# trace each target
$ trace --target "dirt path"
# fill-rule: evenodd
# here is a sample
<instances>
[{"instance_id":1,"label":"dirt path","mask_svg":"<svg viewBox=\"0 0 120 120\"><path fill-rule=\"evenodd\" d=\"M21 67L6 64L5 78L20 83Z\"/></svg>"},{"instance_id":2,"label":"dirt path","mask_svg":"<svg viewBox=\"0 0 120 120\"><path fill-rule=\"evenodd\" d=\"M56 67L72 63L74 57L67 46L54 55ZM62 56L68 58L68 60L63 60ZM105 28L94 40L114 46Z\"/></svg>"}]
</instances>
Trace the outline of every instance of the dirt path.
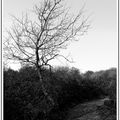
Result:
<instances>
[{"instance_id":1,"label":"dirt path","mask_svg":"<svg viewBox=\"0 0 120 120\"><path fill-rule=\"evenodd\" d=\"M95 101L87 102L83 104L80 104L76 106L72 109L70 110L68 116L69 116L67 120L115 120L115 115L111 117L111 115L114 115L110 113L112 112L107 108L109 107L104 106L104 101L107 100L108 100L108 98L104 98L104 99L97 100Z\"/></svg>"}]
</instances>

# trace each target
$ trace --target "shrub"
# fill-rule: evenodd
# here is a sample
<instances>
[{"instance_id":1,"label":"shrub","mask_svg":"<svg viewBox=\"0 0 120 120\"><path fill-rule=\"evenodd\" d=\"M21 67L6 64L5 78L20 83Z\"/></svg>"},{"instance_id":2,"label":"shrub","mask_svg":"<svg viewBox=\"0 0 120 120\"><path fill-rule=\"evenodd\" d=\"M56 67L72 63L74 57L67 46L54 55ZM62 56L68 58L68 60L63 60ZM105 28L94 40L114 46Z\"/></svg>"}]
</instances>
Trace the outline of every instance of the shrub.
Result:
<instances>
[{"instance_id":1,"label":"shrub","mask_svg":"<svg viewBox=\"0 0 120 120\"><path fill-rule=\"evenodd\" d=\"M72 68L71 69L66 67L59 67L54 69L50 72L49 70L45 69L43 74L44 76L44 83L48 93L53 99L55 104L53 107L49 102L44 96L42 92L40 83L35 69L36 68L27 66L28 67L21 68L19 72L9 69L6 71L4 71L4 112L5 120L12 120L16 119L18 120L22 119L23 120L27 120L32 118L37 119L42 119L47 117L48 120L63 120L65 117L69 108L86 101L90 101L91 100L100 98L102 96L106 95L106 94L110 96L116 96L115 92L116 88L115 75L111 76L107 73L104 78L104 73L105 71L99 76L97 72L97 76L99 77L94 77L96 73L91 72L87 72L87 74L81 75L78 69ZM108 86L110 80L114 81L108 89ZM42 114L43 118L39 118ZM115 101L116 97L114 97ZM109 72L111 71L106 71ZM115 78L113 79L110 78Z\"/></svg>"}]
</instances>

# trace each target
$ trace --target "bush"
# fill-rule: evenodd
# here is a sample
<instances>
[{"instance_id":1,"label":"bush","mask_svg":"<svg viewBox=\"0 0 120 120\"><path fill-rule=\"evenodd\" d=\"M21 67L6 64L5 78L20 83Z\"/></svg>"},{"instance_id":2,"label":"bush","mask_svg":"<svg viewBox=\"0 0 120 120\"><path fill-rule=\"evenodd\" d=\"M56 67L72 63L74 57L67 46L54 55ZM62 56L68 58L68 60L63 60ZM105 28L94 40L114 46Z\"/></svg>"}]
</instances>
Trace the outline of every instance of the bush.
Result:
<instances>
[{"instance_id":1,"label":"bush","mask_svg":"<svg viewBox=\"0 0 120 120\"><path fill-rule=\"evenodd\" d=\"M110 88L108 88L109 81L111 80L116 81L114 73L111 77L108 73L111 71L107 71L106 75L104 72L99 76L97 72L97 77L96 78L96 73L90 71L85 74L84 75L80 74L79 70L75 68L59 67L54 69L50 72L49 70L45 69L43 74L44 76L44 83L48 93L53 99L55 104L52 106L43 94L37 73L35 68L27 66L28 67L25 67L21 68L19 72L9 69L6 71L4 71L4 112L5 120L12 120L16 119L18 120L23 119L21 120L35 119L43 119L47 117L48 120L63 120L67 114L67 110L72 107L83 102L88 101L99 98L106 95L113 96L113 94L116 96L115 92L116 88L116 83L114 82L113 81ZM40 118L40 116L44 117ZM116 99L115 96L114 99Z\"/></svg>"}]
</instances>

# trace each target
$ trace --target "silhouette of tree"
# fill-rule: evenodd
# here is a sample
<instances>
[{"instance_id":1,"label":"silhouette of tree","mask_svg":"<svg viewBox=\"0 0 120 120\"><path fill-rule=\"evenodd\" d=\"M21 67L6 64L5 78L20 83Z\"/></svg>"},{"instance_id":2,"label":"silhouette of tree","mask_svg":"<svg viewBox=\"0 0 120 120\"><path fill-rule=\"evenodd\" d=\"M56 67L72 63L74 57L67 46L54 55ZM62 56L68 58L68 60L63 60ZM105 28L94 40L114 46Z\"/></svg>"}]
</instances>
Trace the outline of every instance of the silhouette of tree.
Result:
<instances>
[{"instance_id":1,"label":"silhouette of tree","mask_svg":"<svg viewBox=\"0 0 120 120\"><path fill-rule=\"evenodd\" d=\"M89 26L88 21L88 17L86 18L83 17L83 12L84 14L83 7L80 11L76 16L70 15L69 11L65 8L63 4L63 0L45 0L39 5L35 5L34 13L37 17L37 19L33 20L31 20L28 16L28 14L24 15L23 15L21 19L14 17L14 23L12 28L8 31L7 31L9 36L6 40L4 44L4 48L5 56L9 60L19 61L21 63L26 65L27 64L31 66L31 65L36 67L39 77L40 83L41 81L42 90L44 94L47 98L54 106L54 102L53 100L47 92L46 88L45 88L42 76L42 71L47 65L50 69L51 67L50 63L48 62L58 57L62 57L69 61L67 58L59 53L61 49L66 49L69 44L71 41L75 41L79 39L79 36L83 35L88 30Z\"/></svg>"}]
</instances>

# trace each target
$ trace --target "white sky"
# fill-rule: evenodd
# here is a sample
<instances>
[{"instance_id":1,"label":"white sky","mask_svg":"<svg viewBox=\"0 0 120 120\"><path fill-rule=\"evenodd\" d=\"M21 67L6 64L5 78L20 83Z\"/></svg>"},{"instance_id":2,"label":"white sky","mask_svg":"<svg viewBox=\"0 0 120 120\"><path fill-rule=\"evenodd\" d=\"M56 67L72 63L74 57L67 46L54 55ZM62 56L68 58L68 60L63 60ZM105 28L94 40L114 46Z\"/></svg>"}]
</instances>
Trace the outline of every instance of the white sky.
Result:
<instances>
[{"instance_id":1,"label":"white sky","mask_svg":"<svg viewBox=\"0 0 120 120\"><path fill-rule=\"evenodd\" d=\"M71 12L75 14L79 11L79 10L83 5L85 2L85 9L86 11L85 16L91 15L91 21L92 21L91 25L91 29L89 29L87 34L84 35L86 36L81 37L80 41L72 43L71 44L68 48L67 50L61 52L66 55L70 54L70 55L73 59L76 62L71 64L67 62L60 60L63 62L55 61L51 62L51 64L55 65L59 65L66 66L64 65L73 66L77 68L78 68L83 72L88 70L99 71L97 70L107 69L113 67L117 67L117 63L118 57L117 59L118 54L117 53L118 49L118 45L117 24L117 0L65 0L67 6L71 7ZM12 23L12 18L11 20L10 14L14 15L19 18L22 14L22 12L25 12L31 9L32 9L34 4L39 3L37 2L41 0L3 0L3 35L4 33L5 28L9 28ZM15 64L11 64L12 69L17 69L19 65Z\"/></svg>"}]
</instances>

